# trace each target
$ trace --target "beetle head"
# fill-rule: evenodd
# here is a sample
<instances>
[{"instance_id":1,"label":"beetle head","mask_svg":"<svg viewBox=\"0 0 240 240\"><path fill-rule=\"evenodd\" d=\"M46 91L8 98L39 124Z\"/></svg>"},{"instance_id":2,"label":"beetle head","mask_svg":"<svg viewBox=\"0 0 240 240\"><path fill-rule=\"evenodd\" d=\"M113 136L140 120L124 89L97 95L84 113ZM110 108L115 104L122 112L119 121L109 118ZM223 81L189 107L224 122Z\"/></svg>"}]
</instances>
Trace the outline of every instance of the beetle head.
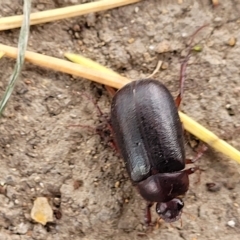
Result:
<instances>
[{"instance_id":1,"label":"beetle head","mask_svg":"<svg viewBox=\"0 0 240 240\"><path fill-rule=\"evenodd\" d=\"M171 201L163 203L164 202L159 203L159 201L156 206L156 211L159 216L166 222L173 222L179 220L181 216L182 210L184 206L184 202L181 199L175 198L171 200Z\"/></svg>"}]
</instances>

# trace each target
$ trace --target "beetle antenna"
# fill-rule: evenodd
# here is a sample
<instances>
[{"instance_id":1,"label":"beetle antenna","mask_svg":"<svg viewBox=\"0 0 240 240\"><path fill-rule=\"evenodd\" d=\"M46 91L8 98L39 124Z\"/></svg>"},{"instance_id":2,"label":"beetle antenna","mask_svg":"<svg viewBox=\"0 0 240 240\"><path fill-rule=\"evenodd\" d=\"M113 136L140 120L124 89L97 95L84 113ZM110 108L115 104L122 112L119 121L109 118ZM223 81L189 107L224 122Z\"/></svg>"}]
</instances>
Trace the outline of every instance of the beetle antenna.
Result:
<instances>
[{"instance_id":1,"label":"beetle antenna","mask_svg":"<svg viewBox=\"0 0 240 240\"><path fill-rule=\"evenodd\" d=\"M193 45L193 42L195 37L199 32L200 31L205 27L209 25L210 24L205 24L196 30L192 35L190 39L190 41L189 45L187 49L187 54L183 61L181 65L180 72L180 78L179 80L180 84L179 89L180 87L180 91L175 101L178 108L181 102L184 90L184 84L186 76L186 70L188 61L190 57Z\"/></svg>"}]
</instances>

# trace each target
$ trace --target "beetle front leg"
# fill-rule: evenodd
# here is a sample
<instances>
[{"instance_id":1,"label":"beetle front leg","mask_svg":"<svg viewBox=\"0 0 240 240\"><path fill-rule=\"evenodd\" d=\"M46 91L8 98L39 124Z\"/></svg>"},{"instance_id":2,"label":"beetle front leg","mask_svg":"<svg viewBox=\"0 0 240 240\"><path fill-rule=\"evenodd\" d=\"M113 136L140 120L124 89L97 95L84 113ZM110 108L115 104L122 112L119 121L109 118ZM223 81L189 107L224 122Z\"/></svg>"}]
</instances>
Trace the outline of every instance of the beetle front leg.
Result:
<instances>
[{"instance_id":1,"label":"beetle front leg","mask_svg":"<svg viewBox=\"0 0 240 240\"><path fill-rule=\"evenodd\" d=\"M198 167L194 167L190 168L183 171L188 175L195 173L197 171L199 171L198 179L195 183L195 184L199 184L201 179L201 169Z\"/></svg>"},{"instance_id":2,"label":"beetle front leg","mask_svg":"<svg viewBox=\"0 0 240 240\"><path fill-rule=\"evenodd\" d=\"M151 202L147 202L147 204L145 212L144 221L147 226L150 226L152 221L151 220L151 208L153 205L153 203Z\"/></svg>"},{"instance_id":3,"label":"beetle front leg","mask_svg":"<svg viewBox=\"0 0 240 240\"><path fill-rule=\"evenodd\" d=\"M188 175L190 175L196 172L197 171L201 170L200 169L199 167L194 167L190 168L183 171Z\"/></svg>"},{"instance_id":4,"label":"beetle front leg","mask_svg":"<svg viewBox=\"0 0 240 240\"><path fill-rule=\"evenodd\" d=\"M192 164L199 160L202 156L204 153L208 148L206 145L203 145L202 147L197 153L196 157L192 159L186 159L185 162L187 164Z\"/></svg>"}]
</instances>

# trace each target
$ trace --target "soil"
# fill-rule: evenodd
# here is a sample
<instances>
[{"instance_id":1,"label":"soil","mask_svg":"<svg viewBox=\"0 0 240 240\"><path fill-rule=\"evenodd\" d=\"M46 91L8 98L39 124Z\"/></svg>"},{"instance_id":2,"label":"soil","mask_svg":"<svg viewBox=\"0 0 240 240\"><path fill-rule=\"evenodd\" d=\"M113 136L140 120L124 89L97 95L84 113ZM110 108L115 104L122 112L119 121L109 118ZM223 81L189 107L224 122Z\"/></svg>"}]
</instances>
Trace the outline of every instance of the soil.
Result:
<instances>
[{"instance_id":1,"label":"soil","mask_svg":"<svg viewBox=\"0 0 240 240\"><path fill-rule=\"evenodd\" d=\"M232 160L210 148L201 159L198 164L202 170L200 183L196 184L198 174L192 175L190 189L184 198L185 206L181 221L171 224L161 222L150 232L146 232L143 220L145 203L130 182L122 160L112 149L108 147L92 129L74 126L80 124L95 128L99 123L98 113L94 105L85 95L91 96L105 113L109 113L111 100L103 86L86 80L26 63L16 88L0 121L0 163L0 216L0 240L37 239L41 240L84 239L134 239L195 240L208 239L229 240L240 239L240 166ZM55 22L32 26L28 50L61 58L65 52L79 53L96 61L132 79L144 78L153 72L160 59L164 64L154 77L164 83L175 97L177 95L180 66L180 61L186 52L186 43L193 32L205 23L210 23L209 27L204 28L195 39L195 43L201 46L202 51L193 53L189 62L185 91L181 110L240 150L240 60L240 5L237 0L221 1L219 7L213 8L209 1L170 1L147 0L116 9ZM30 216L34 200L41 196L46 196L55 212L55 221L44 226L33 221ZM38 0L32 1L33 12L88 2L84 0ZM0 91L3 95L16 60L2 58L0 72L1 76ZM9 16L22 13L22 1L1 0L0 5L1 16ZM1 32L0 43L16 46L20 29ZM205 184L216 182L217 187L209 191ZM196 154L186 145L188 158ZM157 220L157 216L153 208L153 220Z\"/></svg>"}]
</instances>

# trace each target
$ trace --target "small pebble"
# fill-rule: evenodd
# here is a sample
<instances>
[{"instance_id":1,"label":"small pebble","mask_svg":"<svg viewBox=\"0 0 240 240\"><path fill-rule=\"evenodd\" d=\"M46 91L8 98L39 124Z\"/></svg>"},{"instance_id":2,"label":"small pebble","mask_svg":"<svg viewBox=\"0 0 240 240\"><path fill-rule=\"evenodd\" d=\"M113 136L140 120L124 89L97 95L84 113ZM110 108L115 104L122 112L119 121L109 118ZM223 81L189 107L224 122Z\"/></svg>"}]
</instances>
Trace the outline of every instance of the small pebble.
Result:
<instances>
[{"instance_id":1,"label":"small pebble","mask_svg":"<svg viewBox=\"0 0 240 240\"><path fill-rule=\"evenodd\" d=\"M32 207L31 214L31 218L37 222L43 224L41 225L46 225L47 222L52 222L53 220L53 211L47 199L48 198L42 197L38 197L34 202L33 209Z\"/></svg>"},{"instance_id":2,"label":"small pebble","mask_svg":"<svg viewBox=\"0 0 240 240\"><path fill-rule=\"evenodd\" d=\"M134 42L136 40L134 38L130 38L129 40L128 38L128 43L130 44Z\"/></svg>"},{"instance_id":3,"label":"small pebble","mask_svg":"<svg viewBox=\"0 0 240 240\"><path fill-rule=\"evenodd\" d=\"M58 207L61 205L61 199L59 198L54 198L53 201L54 205Z\"/></svg>"},{"instance_id":4,"label":"small pebble","mask_svg":"<svg viewBox=\"0 0 240 240\"><path fill-rule=\"evenodd\" d=\"M183 38L186 38L188 36L186 32L184 32L181 34Z\"/></svg>"},{"instance_id":5,"label":"small pebble","mask_svg":"<svg viewBox=\"0 0 240 240\"><path fill-rule=\"evenodd\" d=\"M76 24L73 26L73 30L76 32L80 32L81 30L80 26L77 24Z\"/></svg>"},{"instance_id":6,"label":"small pebble","mask_svg":"<svg viewBox=\"0 0 240 240\"><path fill-rule=\"evenodd\" d=\"M232 190L236 187L236 183L232 181L228 181L224 183L224 185L228 190Z\"/></svg>"},{"instance_id":7,"label":"small pebble","mask_svg":"<svg viewBox=\"0 0 240 240\"><path fill-rule=\"evenodd\" d=\"M62 215L61 211L57 210L54 210L54 214L57 220L58 218L58 220L61 219Z\"/></svg>"},{"instance_id":8,"label":"small pebble","mask_svg":"<svg viewBox=\"0 0 240 240\"><path fill-rule=\"evenodd\" d=\"M73 184L74 190L76 190L80 188L83 184L83 181L81 180L75 180Z\"/></svg>"},{"instance_id":9,"label":"small pebble","mask_svg":"<svg viewBox=\"0 0 240 240\"><path fill-rule=\"evenodd\" d=\"M76 118L78 116L75 114L70 114L71 119L72 118Z\"/></svg>"},{"instance_id":10,"label":"small pebble","mask_svg":"<svg viewBox=\"0 0 240 240\"><path fill-rule=\"evenodd\" d=\"M74 33L75 38L79 39L80 37L79 33L77 32Z\"/></svg>"},{"instance_id":11,"label":"small pebble","mask_svg":"<svg viewBox=\"0 0 240 240\"><path fill-rule=\"evenodd\" d=\"M90 13L86 16L86 20L88 27L92 27L95 26L97 20L96 15L95 13Z\"/></svg>"},{"instance_id":12,"label":"small pebble","mask_svg":"<svg viewBox=\"0 0 240 240\"><path fill-rule=\"evenodd\" d=\"M230 194L230 197L234 200L236 200L238 198L238 194L235 192L234 192Z\"/></svg>"},{"instance_id":13,"label":"small pebble","mask_svg":"<svg viewBox=\"0 0 240 240\"><path fill-rule=\"evenodd\" d=\"M212 0L212 3L214 7L218 6L219 4L219 0Z\"/></svg>"},{"instance_id":14,"label":"small pebble","mask_svg":"<svg viewBox=\"0 0 240 240\"><path fill-rule=\"evenodd\" d=\"M34 181L37 183L39 183L41 179L40 178L39 176L38 176L34 178Z\"/></svg>"},{"instance_id":15,"label":"small pebble","mask_svg":"<svg viewBox=\"0 0 240 240\"><path fill-rule=\"evenodd\" d=\"M226 104L226 106L225 106L227 111L230 116L234 116L235 114L233 109L231 105L232 104Z\"/></svg>"},{"instance_id":16,"label":"small pebble","mask_svg":"<svg viewBox=\"0 0 240 240\"><path fill-rule=\"evenodd\" d=\"M228 41L228 45L232 47L235 46L236 42L236 38L235 37L231 37Z\"/></svg>"},{"instance_id":17,"label":"small pebble","mask_svg":"<svg viewBox=\"0 0 240 240\"><path fill-rule=\"evenodd\" d=\"M220 184L214 183L206 183L207 190L211 192L215 192L219 191L221 187Z\"/></svg>"},{"instance_id":18,"label":"small pebble","mask_svg":"<svg viewBox=\"0 0 240 240\"><path fill-rule=\"evenodd\" d=\"M21 224L17 225L16 230L17 233L23 235L27 233L29 228L29 224L25 223L21 222L23 223L19 223Z\"/></svg>"},{"instance_id":19,"label":"small pebble","mask_svg":"<svg viewBox=\"0 0 240 240\"><path fill-rule=\"evenodd\" d=\"M78 40L78 43L81 47L83 44L84 43L80 40Z\"/></svg>"},{"instance_id":20,"label":"small pebble","mask_svg":"<svg viewBox=\"0 0 240 240\"><path fill-rule=\"evenodd\" d=\"M150 45L149 48L149 50L154 50L156 48L152 45Z\"/></svg>"},{"instance_id":21,"label":"small pebble","mask_svg":"<svg viewBox=\"0 0 240 240\"><path fill-rule=\"evenodd\" d=\"M120 182L118 180L115 184L115 188L119 188L120 184Z\"/></svg>"},{"instance_id":22,"label":"small pebble","mask_svg":"<svg viewBox=\"0 0 240 240\"><path fill-rule=\"evenodd\" d=\"M239 208L239 204L237 203L232 204L237 208Z\"/></svg>"},{"instance_id":23,"label":"small pebble","mask_svg":"<svg viewBox=\"0 0 240 240\"><path fill-rule=\"evenodd\" d=\"M37 6L36 6L38 10L42 11L43 9L44 11L45 5L40 3L41 4L37 4Z\"/></svg>"},{"instance_id":24,"label":"small pebble","mask_svg":"<svg viewBox=\"0 0 240 240\"><path fill-rule=\"evenodd\" d=\"M227 225L230 227L234 228L236 224L234 220L229 220L231 221L228 221Z\"/></svg>"},{"instance_id":25,"label":"small pebble","mask_svg":"<svg viewBox=\"0 0 240 240\"><path fill-rule=\"evenodd\" d=\"M0 194L1 194L5 195L7 191L5 186L0 186Z\"/></svg>"},{"instance_id":26,"label":"small pebble","mask_svg":"<svg viewBox=\"0 0 240 240\"><path fill-rule=\"evenodd\" d=\"M220 17L216 17L214 20L215 23L219 23L222 22L222 18Z\"/></svg>"},{"instance_id":27,"label":"small pebble","mask_svg":"<svg viewBox=\"0 0 240 240\"><path fill-rule=\"evenodd\" d=\"M169 66L168 62L163 62L161 66L161 68L162 70L166 70Z\"/></svg>"},{"instance_id":28,"label":"small pebble","mask_svg":"<svg viewBox=\"0 0 240 240\"><path fill-rule=\"evenodd\" d=\"M161 44L160 42L156 48L156 52L159 53L163 53L171 51L170 50L170 43L167 41L162 41Z\"/></svg>"}]
</instances>

